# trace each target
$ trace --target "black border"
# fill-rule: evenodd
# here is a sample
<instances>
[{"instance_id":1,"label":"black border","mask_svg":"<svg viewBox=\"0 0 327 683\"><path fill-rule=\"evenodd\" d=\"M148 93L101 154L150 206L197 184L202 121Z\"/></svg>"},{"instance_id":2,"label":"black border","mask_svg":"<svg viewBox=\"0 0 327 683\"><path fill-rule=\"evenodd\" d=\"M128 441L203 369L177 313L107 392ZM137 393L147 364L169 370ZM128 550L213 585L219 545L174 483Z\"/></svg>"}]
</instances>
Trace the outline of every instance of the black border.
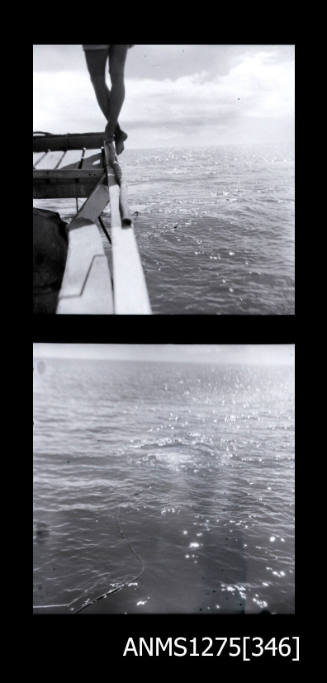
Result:
<instances>
[{"instance_id":1,"label":"black border","mask_svg":"<svg viewBox=\"0 0 327 683\"><path fill-rule=\"evenodd\" d=\"M231 316L189 315L101 316L93 315L87 316L71 315L41 316L34 316L34 339L38 342L95 343L231 343L264 343L268 344L277 343L291 344L295 342L295 318L290 316Z\"/></svg>"}]
</instances>

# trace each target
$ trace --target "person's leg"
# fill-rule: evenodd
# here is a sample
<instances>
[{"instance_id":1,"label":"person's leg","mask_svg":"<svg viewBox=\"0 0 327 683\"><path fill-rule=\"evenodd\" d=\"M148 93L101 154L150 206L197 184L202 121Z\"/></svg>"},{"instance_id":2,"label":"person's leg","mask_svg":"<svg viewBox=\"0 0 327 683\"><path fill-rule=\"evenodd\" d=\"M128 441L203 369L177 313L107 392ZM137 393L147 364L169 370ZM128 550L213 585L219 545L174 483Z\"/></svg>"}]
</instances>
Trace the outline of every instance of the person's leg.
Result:
<instances>
[{"instance_id":1,"label":"person's leg","mask_svg":"<svg viewBox=\"0 0 327 683\"><path fill-rule=\"evenodd\" d=\"M107 121L109 121L110 115L110 92L105 79L106 62L108 57L108 50L86 50L85 54L87 66L95 93L99 106Z\"/></svg>"},{"instance_id":2,"label":"person's leg","mask_svg":"<svg viewBox=\"0 0 327 683\"><path fill-rule=\"evenodd\" d=\"M110 94L110 111L109 122L106 128L106 139L113 141L117 132L117 139L122 132L119 127L117 131L118 119L125 97L124 71L128 47L127 45L112 45L109 50L109 70L112 88ZM124 139L126 139L127 135L123 133Z\"/></svg>"},{"instance_id":3,"label":"person's leg","mask_svg":"<svg viewBox=\"0 0 327 683\"><path fill-rule=\"evenodd\" d=\"M105 135L115 140L116 153L119 154L124 150L124 142L128 136L120 127L117 120L114 129L114 139L112 135L113 124L109 128L109 136L107 131L111 115L111 93L106 83L105 72L108 50L86 50L85 54L87 66L99 106L108 122ZM124 100L124 67L126 59L127 50L127 46L111 46L109 51L110 57L110 74L113 86L114 104L114 117L118 117L121 108ZM115 155L112 149L110 154Z\"/></svg>"},{"instance_id":4,"label":"person's leg","mask_svg":"<svg viewBox=\"0 0 327 683\"><path fill-rule=\"evenodd\" d=\"M85 54L87 66L99 106L105 117L108 123L110 118L110 110L111 94L106 82L106 64L108 56L108 50L86 50ZM124 150L124 142L127 138L127 134L123 131L121 129L117 121L115 132L116 153L119 154ZM114 155L113 149L110 154Z\"/></svg>"}]
</instances>

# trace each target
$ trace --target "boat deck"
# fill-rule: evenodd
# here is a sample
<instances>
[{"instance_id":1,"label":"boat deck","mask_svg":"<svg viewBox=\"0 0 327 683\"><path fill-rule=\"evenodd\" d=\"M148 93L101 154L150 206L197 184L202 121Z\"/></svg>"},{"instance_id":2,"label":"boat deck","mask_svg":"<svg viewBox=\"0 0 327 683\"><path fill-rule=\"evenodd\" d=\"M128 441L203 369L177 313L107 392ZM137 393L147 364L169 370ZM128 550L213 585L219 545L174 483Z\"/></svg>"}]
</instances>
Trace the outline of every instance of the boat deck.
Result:
<instances>
[{"instance_id":1,"label":"boat deck","mask_svg":"<svg viewBox=\"0 0 327 683\"><path fill-rule=\"evenodd\" d=\"M118 183L113 170L106 162L109 150L104 146L103 133L81 134L56 135L46 134L33 136L33 199L60 198L86 198L85 202L68 227L69 246L66 267L61 288L58 297L57 313L138 314L151 314L150 303L127 200L127 190L123 177ZM99 217L110 200L112 263L112 279L99 234Z\"/></svg>"},{"instance_id":2,"label":"boat deck","mask_svg":"<svg viewBox=\"0 0 327 683\"><path fill-rule=\"evenodd\" d=\"M101 177L105 174L105 159L103 147L103 135L95 134L76 135L74 136L54 135L34 136L33 141L33 195L35 199L52 198L88 197Z\"/></svg>"}]
</instances>

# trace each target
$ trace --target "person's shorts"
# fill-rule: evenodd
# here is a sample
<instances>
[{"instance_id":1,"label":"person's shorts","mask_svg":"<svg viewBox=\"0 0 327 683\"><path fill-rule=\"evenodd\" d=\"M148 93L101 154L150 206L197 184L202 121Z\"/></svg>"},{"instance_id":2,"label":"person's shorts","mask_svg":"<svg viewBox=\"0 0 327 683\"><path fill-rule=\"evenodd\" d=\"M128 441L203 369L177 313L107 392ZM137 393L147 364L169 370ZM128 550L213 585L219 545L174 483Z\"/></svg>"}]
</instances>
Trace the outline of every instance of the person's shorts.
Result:
<instances>
[{"instance_id":1,"label":"person's shorts","mask_svg":"<svg viewBox=\"0 0 327 683\"><path fill-rule=\"evenodd\" d=\"M87 66L91 79L104 77L108 58L110 59L110 48L114 46L106 45L83 45Z\"/></svg>"},{"instance_id":2,"label":"person's shorts","mask_svg":"<svg viewBox=\"0 0 327 683\"><path fill-rule=\"evenodd\" d=\"M82 45L82 46L85 51L88 50L100 50L109 49L110 45Z\"/></svg>"},{"instance_id":3,"label":"person's shorts","mask_svg":"<svg viewBox=\"0 0 327 683\"><path fill-rule=\"evenodd\" d=\"M82 45L84 51L87 50L102 50L109 49L110 47L110 45ZM128 45L129 48L133 47L135 45Z\"/></svg>"}]
</instances>

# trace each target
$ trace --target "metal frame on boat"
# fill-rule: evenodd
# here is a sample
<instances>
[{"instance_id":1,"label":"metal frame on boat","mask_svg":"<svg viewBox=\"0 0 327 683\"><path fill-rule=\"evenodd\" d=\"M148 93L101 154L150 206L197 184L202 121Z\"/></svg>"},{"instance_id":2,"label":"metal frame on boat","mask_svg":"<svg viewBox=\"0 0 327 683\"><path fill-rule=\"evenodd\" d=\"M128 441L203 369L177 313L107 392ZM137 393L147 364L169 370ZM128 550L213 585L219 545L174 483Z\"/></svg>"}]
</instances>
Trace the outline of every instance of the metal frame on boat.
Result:
<instances>
[{"instance_id":1,"label":"metal frame on boat","mask_svg":"<svg viewBox=\"0 0 327 683\"><path fill-rule=\"evenodd\" d=\"M145 278L137 245L133 224L128 205L127 190L118 161L111 167L109 160L109 150L103 138L103 133L92 133L59 135L35 133L33 137L33 195L34 199L57 198L85 198L85 202L68 226L68 251L66 265L57 304L57 314L151 314L151 308ZM101 214L110 201L112 270L111 274L101 237Z\"/></svg>"}]
</instances>

